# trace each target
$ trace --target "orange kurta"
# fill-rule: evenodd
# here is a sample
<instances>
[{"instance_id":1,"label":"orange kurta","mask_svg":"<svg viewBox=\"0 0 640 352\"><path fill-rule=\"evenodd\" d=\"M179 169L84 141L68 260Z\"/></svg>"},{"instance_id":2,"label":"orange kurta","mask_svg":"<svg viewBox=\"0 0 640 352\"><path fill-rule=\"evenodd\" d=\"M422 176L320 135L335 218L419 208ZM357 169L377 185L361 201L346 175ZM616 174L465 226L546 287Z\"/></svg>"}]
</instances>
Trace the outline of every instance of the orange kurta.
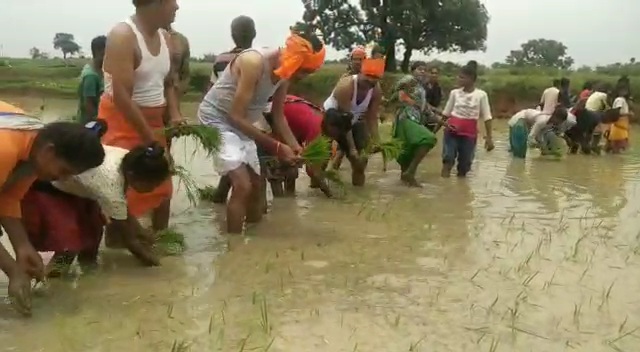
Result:
<instances>
[{"instance_id":1,"label":"orange kurta","mask_svg":"<svg viewBox=\"0 0 640 352\"><path fill-rule=\"evenodd\" d=\"M36 175L25 176L17 179L11 175L19 164L28 160L31 149L38 132L35 131L0 129L0 216L21 218L21 201L25 194L36 179Z\"/></svg>"},{"instance_id":2,"label":"orange kurta","mask_svg":"<svg viewBox=\"0 0 640 352\"><path fill-rule=\"evenodd\" d=\"M108 128L106 134L102 137L102 142L107 145L114 146L130 150L141 144L141 139L138 133L131 125L123 114L118 110L110 96L103 95L100 102L99 107L98 116L106 121ZM173 190L171 177L150 193L139 193L129 188L126 193L129 212L134 216L138 217L146 214L150 211L156 208L171 197ZM165 127L163 119L166 107L160 107L148 108L142 107L140 108L150 128L155 132L161 132ZM161 133L157 133L155 138L158 143L166 147L167 141L165 136Z\"/></svg>"}]
</instances>

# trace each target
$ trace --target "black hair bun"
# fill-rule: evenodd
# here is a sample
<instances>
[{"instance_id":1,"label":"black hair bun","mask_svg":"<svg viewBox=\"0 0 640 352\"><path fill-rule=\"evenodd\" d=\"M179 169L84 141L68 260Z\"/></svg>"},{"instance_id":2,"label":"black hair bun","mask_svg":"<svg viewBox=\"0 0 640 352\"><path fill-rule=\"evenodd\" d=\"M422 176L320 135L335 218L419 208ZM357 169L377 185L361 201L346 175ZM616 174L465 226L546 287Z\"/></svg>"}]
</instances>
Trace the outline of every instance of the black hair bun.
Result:
<instances>
[{"instance_id":1,"label":"black hair bun","mask_svg":"<svg viewBox=\"0 0 640 352\"><path fill-rule=\"evenodd\" d=\"M145 153L148 157L153 158L164 157L165 151L164 147L159 144L158 142L152 144L145 149Z\"/></svg>"},{"instance_id":2,"label":"black hair bun","mask_svg":"<svg viewBox=\"0 0 640 352\"><path fill-rule=\"evenodd\" d=\"M94 132L99 138L103 137L106 133L108 128L108 126L105 120L101 119L98 119L94 121L91 121L85 124L85 128L86 128Z\"/></svg>"}]
</instances>

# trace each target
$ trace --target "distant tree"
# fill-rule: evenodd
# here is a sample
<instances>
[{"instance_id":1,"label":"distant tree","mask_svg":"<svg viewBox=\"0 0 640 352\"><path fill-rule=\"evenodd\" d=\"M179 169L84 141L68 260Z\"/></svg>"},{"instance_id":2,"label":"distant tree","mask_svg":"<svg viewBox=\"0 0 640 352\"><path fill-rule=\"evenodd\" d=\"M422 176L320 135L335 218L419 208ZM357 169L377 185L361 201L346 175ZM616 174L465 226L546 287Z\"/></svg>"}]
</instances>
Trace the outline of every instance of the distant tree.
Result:
<instances>
[{"instance_id":1,"label":"distant tree","mask_svg":"<svg viewBox=\"0 0 640 352\"><path fill-rule=\"evenodd\" d=\"M79 52L81 48L76 42L73 34L65 33L56 33L53 40L53 45L55 50L60 50L63 54L63 58L66 59L68 55L72 55Z\"/></svg>"},{"instance_id":2,"label":"distant tree","mask_svg":"<svg viewBox=\"0 0 640 352\"><path fill-rule=\"evenodd\" d=\"M413 51L428 53L435 51L462 52L484 49L487 33L488 13L484 5L478 0L449 0L445 1L435 0L361 0L357 1L347 0L301 0L305 6L303 20L307 23L316 24L323 36L326 43L339 50L350 49L357 45L362 45L375 42L385 49L387 71L396 71L396 50L400 47L405 48L401 64L402 71L407 72Z\"/></svg>"},{"instance_id":3,"label":"distant tree","mask_svg":"<svg viewBox=\"0 0 640 352\"><path fill-rule=\"evenodd\" d=\"M212 63L215 62L216 59L216 55L213 53L206 53L208 54L204 54L201 60L204 62L208 62Z\"/></svg>"},{"instance_id":4,"label":"distant tree","mask_svg":"<svg viewBox=\"0 0 640 352\"><path fill-rule=\"evenodd\" d=\"M41 59L43 54L41 50L40 49L36 47L32 47L29 51L29 54L32 59Z\"/></svg>"},{"instance_id":5,"label":"distant tree","mask_svg":"<svg viewBox=\"0 0 640 352\"><path fill-rule=\"evenodd\" d=\"M568 69L574 64L574 60L567 53L567 47L562 43L558 41L546 39L532 39L521 45L520 50L512 50L505 60L507 64L518 66L554 67L562 69Z\"/></svg>"}]
</instances>

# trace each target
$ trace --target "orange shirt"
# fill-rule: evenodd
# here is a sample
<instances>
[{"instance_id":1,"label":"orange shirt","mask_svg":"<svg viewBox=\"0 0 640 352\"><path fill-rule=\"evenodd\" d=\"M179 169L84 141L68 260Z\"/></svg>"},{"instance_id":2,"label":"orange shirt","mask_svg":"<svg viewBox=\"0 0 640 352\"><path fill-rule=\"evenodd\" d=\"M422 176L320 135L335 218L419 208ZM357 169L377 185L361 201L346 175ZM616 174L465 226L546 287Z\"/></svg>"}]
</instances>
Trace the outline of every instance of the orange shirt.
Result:
<instances>
[{"instance_id":1,"label":"orange shirt","mask_svg":"<svg viewBox=\"0 0 640 352\"><path fill-rule=\"evenodd\" d=\"M35 175L24 177L18 180L13 179L11 175L18 164L22 161L28 160L31 149L38 131L22 131L16 130L0 129L0 216L9 217L21 218L21 200L29 189L32 184L36 179Z\"/></svg>"}]
</instances>

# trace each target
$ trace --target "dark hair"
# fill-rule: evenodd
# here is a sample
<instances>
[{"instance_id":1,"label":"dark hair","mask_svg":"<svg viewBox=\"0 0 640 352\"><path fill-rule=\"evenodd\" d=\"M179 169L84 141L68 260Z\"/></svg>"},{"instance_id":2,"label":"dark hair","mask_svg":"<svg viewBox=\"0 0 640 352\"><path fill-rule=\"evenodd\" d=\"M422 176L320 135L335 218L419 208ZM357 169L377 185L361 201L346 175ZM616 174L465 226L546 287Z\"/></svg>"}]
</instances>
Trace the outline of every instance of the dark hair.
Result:
<instances>
[{"instance_id":1,"label":"dark hair","mask_svg":"<svg viewBox=\"0 0 640 352\"><path fill-rule=\"evenodd\" d=\"M582 89L585 90L592 90L593 88L593 82L591 81L586 81L584 84Z\"/></svg>"},{"instance_id":2,"label":"dark hair","mask_svg":"<svg viewBox=\"0 0 640 352\"><path fill-rule=\"evenodd\" d=\"M561 82L561 80L559 79L554 79L552 82L553 87L559 87Z\"/></svg>"},{"instance_id":3,"label":"dark hair","mask_svg":"<svg viewBox=\"0 0 640 352\"><path fill-rule=\"evenodd\" d=\"M330 108L325 111L322 123L323 125L323 130L330 126L338 129L341 135L346 133L351 130L352 126L351 120L352 122L353 114L350 112L344 112L334 108Z\"/></svg>"},{"instance_id":4,"label":"dark hair","mask_svg":"<svg viewBox=\"0 0 640 352\"><path fill-rule=\"evenodd\" d=\"M428 67L426 62L422 61L415 61L410 67L410 69L412 72L421 67L425 67L426 68Z\"/></svg>"},{"instance_id":5,"label":"dark hair","mask_svg":"<svg viewBox=\"0 0 640 352\"><path fill-rule=\"evenodd\" d=\"M465 65L461 68L460 72L464 75L470 77L474 81L478 80L477 79L478 73L477 75L478 68L478 64L475 60L471 60Z\"/></svg>"},{"instance_id":6,"label":"dark hair","mask_svg":"<svg viewBox=\"0 0 640 352\"><path fill-rule=\"evenodd\" d=\"M133 5L137 8L147 6L159 1L160 0L132 0Z\"/></svg>"},{"instance_id":7,"label":"dark hair","mask_svg":"<svg viewBox=\"0 0 640 352\"><path fill-rule=\"evenodd\" d=\"M289 28L294 33L298 35L311 43L312 48L314 52L318 52L322 50L325 44L320 39L315 33L315 27L312 25L300 22L298 22Z\"/></svg>"},{"instance_id":8,"label":"dark hair","mask_svg":"<svg viewBox=\"0 0 640 352\"><path fill-rule=\"evenodd\" d=\"M139 146L129 151L123 158L120 167L124 175L130 174L137 179L150 182L161 182L168 178L171 174L169 162L165 156L165 149L157 143L150 146Z\"/></svg>"},{"instance_id":9,"label":"dark hair","mask_svg":"<svg viewBox=\"0 0 640 352\"><path fill-rule=\"evenodd\" d=\"M56 156L66 162L74 169L84 171L99 166L103 163L105 156L105 152L99 138L95 132L84 127L83 125L72 122L55 122L45 125L38 133L34 142L34 150L49 143L53 145Z\"/></svg>"},{"instance_id":10,"label":"dark hair","mask_svg":"<svg viewBox=\"0 0 640 352\"><path fill-rule=\"evenodd\" d=\"M236 48L244 49L248 49L252 47L253 41L256 36L256 32L255 23L253 19L247 16L238 16L232 20L231 25L231 35L234 42Z\"/></svg>"},{"instance_id":11,"label":"dark hair","mask_svg":"<svg viewBox=\"0 0 640 352\"><path fill-rule=\"evenodd\" d=\"M104 53L106 46L107 37L103 35L94 38L91 42L91 48L92 56L95 58L100 52Z\"/></svg>"},{"instance_id":12,"label":"dark hair","mask_svg":"<svg viewBox=\"0 0 640 352\"><path fill-rule=\"evenodd\" d=\"M560 80L560 86L563 87L568 87L570 84L570 80L568 78L564 77L563 76Z\"/></svg>"}]
</instances>

